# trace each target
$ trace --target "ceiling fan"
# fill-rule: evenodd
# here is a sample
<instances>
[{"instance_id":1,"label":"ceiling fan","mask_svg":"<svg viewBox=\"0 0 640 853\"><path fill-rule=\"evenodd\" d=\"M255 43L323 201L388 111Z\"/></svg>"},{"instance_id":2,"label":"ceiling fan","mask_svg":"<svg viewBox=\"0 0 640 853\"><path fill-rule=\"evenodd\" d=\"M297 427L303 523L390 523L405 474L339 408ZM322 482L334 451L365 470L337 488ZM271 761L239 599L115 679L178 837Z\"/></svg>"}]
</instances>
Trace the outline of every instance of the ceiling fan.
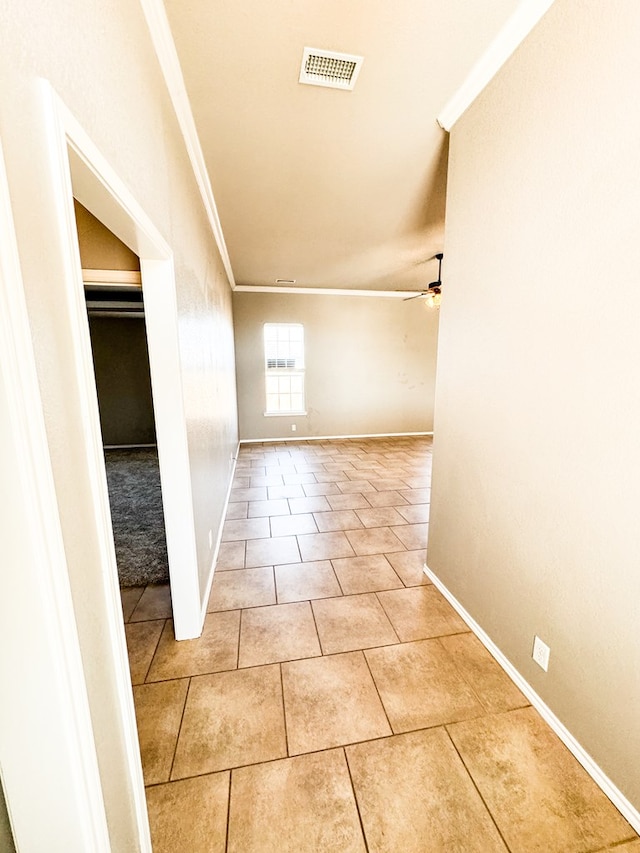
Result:
<instances>
[{"instance_id":1,"label":"ceiling fan","mask_svg":"<svg viewBox=\"0 0 640 853\"><path fill-rule=\"evenodd\" d=\"M441 289L442 285L441 274L441 265L443 257L443 253L438 253L433 257L439 261L438 277L437 281L431 282L426 290L404 299L403 301L407 301L421 297L426 297L426 304L432 306L439 306L441 301Z\"/></svg>"}]
</instances>

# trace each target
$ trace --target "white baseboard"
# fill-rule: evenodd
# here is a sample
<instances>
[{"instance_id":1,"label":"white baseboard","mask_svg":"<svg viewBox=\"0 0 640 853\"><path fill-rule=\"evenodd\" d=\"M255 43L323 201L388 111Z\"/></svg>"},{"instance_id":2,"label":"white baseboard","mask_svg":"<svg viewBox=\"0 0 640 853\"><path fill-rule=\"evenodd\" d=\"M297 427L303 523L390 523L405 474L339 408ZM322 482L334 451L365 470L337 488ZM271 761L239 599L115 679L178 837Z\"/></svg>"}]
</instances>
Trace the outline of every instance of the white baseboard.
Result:
<instances>
[{"instance_id":1,"label":"white baseboard","mask_svg":"<svg viewBox=\"0 0 640 853\"><path fill-rule=\"evenodd\" d=\"M321 436L306 436L300 435L288 437L274 437L251 439L241 439L239 445L250 444L275 443L296 442L322 441L339 440L362 439L377 438L389 438L410 437L433 436L433 431L427 431L423 432L390 433L376 434L331 435Z\"/></svg>"},{"instance_id":2,"label":"white baseboard","mask_svg":"<svg viewBox=\"0 0 640 853\"><path fill-rule=\"evenodd\" d=\"M234 455L231 459L232 464L229 479L228 487L220 522L215 545L212 556L207 584L204 598L201 604L201 623L203 626L207 613L207 609L217 561L222 538L223 529L230 500L230 496L236 469L240 443L238 443Z\"/></svg>"},{"instance_id":3,"label":"white baseboard","mask_svg":"<svg viewBox=\"0 0 640 853\"><path fill-rule=\"evenodd\" d=\"M424 568L425 574L449 602L506 673L531 703L604 793L612 802L636 832L640 833L640 813L608 777L570 732L505 656L486 633L435 574L425 563Z\"/></svg>"}]
</instances>

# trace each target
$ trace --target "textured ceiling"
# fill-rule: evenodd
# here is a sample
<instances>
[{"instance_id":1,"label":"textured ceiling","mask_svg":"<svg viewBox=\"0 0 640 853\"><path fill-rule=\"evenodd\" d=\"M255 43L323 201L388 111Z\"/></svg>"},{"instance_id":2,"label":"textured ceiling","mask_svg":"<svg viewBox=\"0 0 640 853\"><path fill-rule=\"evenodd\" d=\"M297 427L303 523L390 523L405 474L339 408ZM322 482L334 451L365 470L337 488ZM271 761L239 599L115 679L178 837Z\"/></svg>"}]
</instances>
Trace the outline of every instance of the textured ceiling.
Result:
<instances>
[{"instance_id":1,"label":"textured ceiling","mask_svg":"<svg viewBox=\"0 0 640 853\"><path fill-rule=\"evenodd\" d=\"M420 290L437 276L437 261L429 259L443 248L448 137L435 119L518 4L516 0L324 0L164 0L213 189L237 285L275 285L276 279L295 279L296 286L382 290ZM297 82L304 46L360 54L365 60L353 92L302 85Z\"/></svg>"}]
</instances>

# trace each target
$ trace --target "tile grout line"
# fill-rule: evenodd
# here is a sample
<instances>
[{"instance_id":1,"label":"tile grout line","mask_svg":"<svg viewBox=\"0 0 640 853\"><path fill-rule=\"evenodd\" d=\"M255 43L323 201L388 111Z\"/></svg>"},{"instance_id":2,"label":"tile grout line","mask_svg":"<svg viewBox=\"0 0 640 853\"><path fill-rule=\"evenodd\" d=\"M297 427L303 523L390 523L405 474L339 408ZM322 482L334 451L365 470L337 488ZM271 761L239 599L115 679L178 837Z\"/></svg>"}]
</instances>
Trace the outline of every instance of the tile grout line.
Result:
<instances>
[{"instance_id":1,"label":"tile grout line","mask_svg":"<svg viewBox=\"0 0 640 853\"><path fill-rule=\"evenodd\" d=\"M361 650L361 654L363 655L367 669L372 681L377 695L388 723L391 734L390 736L394 736L398 734L394 729L388 714L385 704L383 700L377 683L366 654L366 650ZM389 648L385 646L383 647L376 647L379 648ZM399 645L403 645L400 642Z\"/></svg>"},{"instance_id":2,"label":"tile grout line","mask_svg":"<svg viewBox=\"0 0 640 853\"><path fill-rule=\"evenodd\" d=\"M286 708L285 703L284 678L282 664L284 662L278 662L280 677L280 681L282 701L282 706L283 724L285 736L286 757L291 758L290 752ZM274 759L278 761L282 759Z\"/></svg>"},{"instance_id":3,"label":"tile grout line","mask_svg":"<svg viewBox=\"0 0 640 853\"><path fill-rule=\"evenodd\" d=\"M229 769L228 793L227 802L227 808L225 832L225 845L224 849L225 853L228 851L231 810L232 779L233 775L233 769Z\"/></svg>"},{"instance_id":4,"label":"tile grout line","mask_svg":"<svg viewBox=\"0 0 640 853\"><path fill-rule=\"evenodd\" d=\"M142 683L142 684L151 683L155 682L147 682L148 677L153 665L156 655L158 651L163 634L169 619L164 619L162 628L160 632L156 643L149 663L146 669Z\"/></svg>"},{"instance_id":5,"label":"tile grout line","mask_svg":"<svg viewBox=\"0 0 640 853\"><path fill-rule=\"evenodd\" d=\"M504 844L507 851L511 852L511 848L508 844L491 810L488 805L463 757L453 739L449 730L449 727L452 723L442 725L442 727L460 760L465 770L485 809L496 829L500 838Z\"/></svg>"},{"instance_id":6,"label":"tile grout line","mask_svg":"<svg viewBox=\"0 0 640 853\"><path fill-rule=\"evenodd\" d=\"M381 608L395 635L398 640L398 644L404 644L404 641L400 637L385 607L377 592L392 591L394 590L383 590L381 591L377 591L373 593ZM403 589L399 587L398 589Z\"/></svg>"},{"instance_id":7,"label":"tile grout line","mask_svg":"<svg viewBox=\"0 0 640 853\"><path fill-rule=\"evenodd\" d=\"M179 780L172 780L172 776L176 758L177 750L184 719L187 704L192 684L193 676L188 676L188 683L178 729L170 767L168 779L165 781L170 782Z\"/></svg>"},{"instance_id":8,"label":"tile grout line","mask_svg":"<svg viewBox=\"0 0 640 853\"><path fill-rule=\"evenodd\" d=\"M341 747L347 769L355 804L366 852L370 851L363 822L360 808L351 770L348 759L345 746Z\"/></svg>"}]
</instances>

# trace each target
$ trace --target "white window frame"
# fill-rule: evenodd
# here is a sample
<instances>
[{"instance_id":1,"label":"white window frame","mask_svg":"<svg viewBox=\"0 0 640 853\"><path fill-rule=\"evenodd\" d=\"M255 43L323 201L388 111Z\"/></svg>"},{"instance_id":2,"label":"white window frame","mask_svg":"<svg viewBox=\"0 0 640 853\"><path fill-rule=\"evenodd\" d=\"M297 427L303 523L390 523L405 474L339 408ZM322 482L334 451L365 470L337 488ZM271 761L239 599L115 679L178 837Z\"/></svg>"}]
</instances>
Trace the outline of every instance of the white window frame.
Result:
<instances>
[{"instance_id":1,"label":"white window frame","mask_svg":"<svg viewBox=\"0 0 640 853\"><path fill-rule=\"evenodd\" d=\"M305 400L305 371L304 326L299 323L265 323L263 329L263 340L265 375L265 408L264 415L268 417L279 416L306 415ZM296 382L300 390L291 391L291 380ZM283 400L289 395L289 407L282 407ZM283 390L288 381L290 390ZM297 402L301 405L293 405L294 395Z\"/></svg>"}]
</instances>

